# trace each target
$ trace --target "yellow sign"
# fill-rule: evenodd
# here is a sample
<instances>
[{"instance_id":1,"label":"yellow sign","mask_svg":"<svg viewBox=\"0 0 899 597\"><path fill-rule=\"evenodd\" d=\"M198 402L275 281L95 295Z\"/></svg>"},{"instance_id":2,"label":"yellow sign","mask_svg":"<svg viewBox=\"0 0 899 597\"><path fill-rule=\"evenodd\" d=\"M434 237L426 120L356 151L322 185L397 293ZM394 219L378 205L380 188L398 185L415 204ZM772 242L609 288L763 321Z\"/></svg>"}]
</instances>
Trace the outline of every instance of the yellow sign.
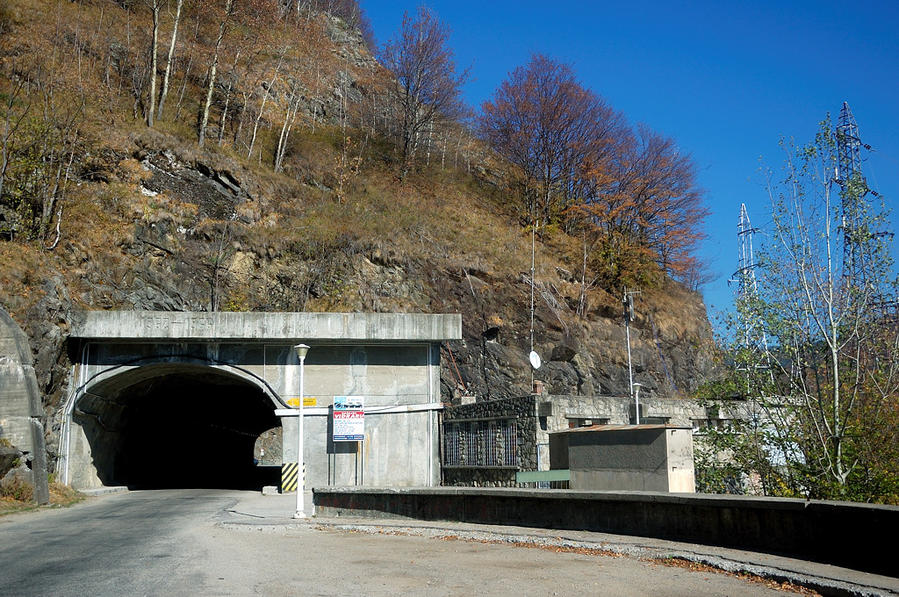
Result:
<instances>
[{"instance_id":1,"label":"yellow sign","mask_svg":"<svg viewBox=\"0 0 899 597\"><path fill-rule=\"evenodd\" d=\"M305 397L303 400L303 407L313 407L317 405L317 401L316 397ZM294 397L287 400L287 405L292 407L299 408L299 397Z\"/></svg>"}]
</instances>

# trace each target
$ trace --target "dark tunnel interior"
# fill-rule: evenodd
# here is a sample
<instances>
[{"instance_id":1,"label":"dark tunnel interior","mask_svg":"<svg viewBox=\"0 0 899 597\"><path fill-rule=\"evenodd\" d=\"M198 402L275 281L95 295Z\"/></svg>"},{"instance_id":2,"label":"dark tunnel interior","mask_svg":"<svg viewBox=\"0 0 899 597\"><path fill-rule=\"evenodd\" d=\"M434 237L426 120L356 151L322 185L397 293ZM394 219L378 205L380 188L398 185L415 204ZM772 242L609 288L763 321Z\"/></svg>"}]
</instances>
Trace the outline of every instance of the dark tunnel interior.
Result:
<instances>
[{"instance_id":1,"label":"dark tunnel interior","mask_svg":"<svg viewBox=\"0 0 899 597\"><path fill-rule=\"evenodd\" d=\"M139 374L122 373L115 382L94 389L79 400L73 416L86 432L99 478L106 485L124 485L134 489L173 488L205 488L258 489L265 485L278 485L280 468L258 466L253 457L254 443L261 433L280 425L270 398L255 385L229 373L211 367L162 365L137 369Z\"/></svg>"}]
</instances>

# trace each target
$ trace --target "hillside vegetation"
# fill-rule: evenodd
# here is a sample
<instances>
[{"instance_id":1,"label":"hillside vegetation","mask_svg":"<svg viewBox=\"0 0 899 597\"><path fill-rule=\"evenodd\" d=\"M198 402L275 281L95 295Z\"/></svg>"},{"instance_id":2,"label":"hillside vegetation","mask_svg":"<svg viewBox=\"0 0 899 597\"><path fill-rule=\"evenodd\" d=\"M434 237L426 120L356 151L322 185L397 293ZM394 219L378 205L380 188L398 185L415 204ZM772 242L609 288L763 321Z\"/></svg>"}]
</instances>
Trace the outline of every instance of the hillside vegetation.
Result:
<instances>
[{"instance_id":1,"label":"hillside vegetation","mask_svg":"<svg viewBox=\"0 0 899 597\"><path fill-rule=\"evenodd\" d=\"M468 392L487 399L529 392L531 233L535 231L535 346L547 362L538 374L553 393L626 393L627 377L621 298L624 285L640 285L632 340L636 377L651 392L676 395L692 391L710 370L711 332L701 300L687 287L702 275L691 252L703 212L689 161L680 157L673 143L644 128L629 129L622 116L602 105L599 114L614 126L577 144L565 142L562 158L536 166L526 156L546 156L552 145L516 152L516 144L486 143L488 119L466 127L457 104L435 112L426 122L411 125L402 100L408 75L383 69L356 25L363 22L353 2L339 3L338 17L314 3L225 0L213 3L8 0L0 7L0 138L0 302L30 333L48 414L54 412L66 384L65 332L79 309L386 311L462 312L464 341L448 346L443 381L447 397ZM561 95L602 103L581 87L562 64ZM449 85L461 85L465 76L450 71ZM537 118L544 130L560 132L556 124ZM491 105L505 101L499 90Z\"/></svg>"}]
</instances>

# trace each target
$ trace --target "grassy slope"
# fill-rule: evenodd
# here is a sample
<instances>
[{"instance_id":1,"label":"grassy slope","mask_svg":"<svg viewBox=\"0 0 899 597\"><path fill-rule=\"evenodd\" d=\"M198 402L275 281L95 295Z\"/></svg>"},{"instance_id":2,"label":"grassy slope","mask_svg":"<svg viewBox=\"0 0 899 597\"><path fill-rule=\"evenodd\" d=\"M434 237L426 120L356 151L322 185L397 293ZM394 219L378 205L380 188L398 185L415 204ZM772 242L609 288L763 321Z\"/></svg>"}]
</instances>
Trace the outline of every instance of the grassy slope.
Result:
<instances>
[{"instance_id":1,"label":"grassy slope","mask_svg":"<svg viewBox=\"0 0 899 597\"><path fill-rule=\"evenodd\" d=\"M396 179L396 156L389 144L363 131L301 120L294 128L285 174L275 174L270 167L281 122L273 109L261 130L259 157L247 161L243 145L211 142L199 150L192 124L202 96L201 79L188 79L180 119L174 119L171 98L168 113L152 131L132 115L132 101L122 83L105 79L108 49L114 42L138 47L147 30L148 14L138 6L132 14L109 2L77 3L42 0L11 0L0 17L11 28L2 41L4 72L41 63L57 76L56 101L60 106L86 97L77 172L64 200L61 241L53 252L44 248L51 238L22 242L0 242L0 303L21 321L41 296L46 278L61 277L75 305L84 308L130 308L128 294L138 278L171 281L168 291L185 296L182 308L208 309L206 284L199 275L217 258L223 265L219 309L391 310L463 311L467 338L474 342L486 326L505 325L507 345L526 346L528 293L522 281L530 269L530 236L503 207L503 190L468 172L467 166L441 168L438 159L401 182ZM579 322L572 312L579 291L578 272L578 240L556 233L537 243L537 280L547 291L538 300L538 339L549 353L553 342L573 335L589 345L592 336L617 337L618 300L600 288L590 291L591 321ZM238 219L232 224L202 216L197 204L170 192L148 197L140 188L150 175L137 158L167 150L185 164L203 163L232 173L251 197L234 205ZM708 340L708 323L697 297L672 284L643 294L643 311L654 312L657 331L668 342L700 343ZM340 166L345 159L359 158L359 171L349 174ZM264 46L247 49L262 61L273 58ZM77 61L71 60L75 39L85 48ZM156 249L138 238L152 233ZM611 356L619 366L623 354L616 347ZM469 355L470 371L478 357ZM517 385L529 376L524 368ZM341 155L349 136L349 151Z\"/></svg>"}]
</instances>

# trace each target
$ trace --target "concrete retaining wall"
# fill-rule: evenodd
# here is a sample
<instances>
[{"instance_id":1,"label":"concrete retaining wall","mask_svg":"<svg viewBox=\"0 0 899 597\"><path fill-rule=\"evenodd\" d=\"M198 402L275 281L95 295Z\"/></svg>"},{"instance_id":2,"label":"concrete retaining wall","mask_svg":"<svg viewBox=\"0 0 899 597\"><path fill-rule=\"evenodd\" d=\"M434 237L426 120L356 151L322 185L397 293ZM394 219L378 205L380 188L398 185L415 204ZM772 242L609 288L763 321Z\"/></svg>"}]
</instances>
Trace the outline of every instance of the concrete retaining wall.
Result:
<instances>
[{"instance_id":1,"label":"concrete retaining wall","mask_svg":"<svg viewBox=\"0 0 899 597\"><path fill-rule=\"evenodd\" d=\"M0 308L0 438L6 439L19 449L29 454L35 489L34 497L37 504L49 503L49 495L41 397L35 375L30 347L27 337L6 311Z\"/></svg>"},{"instance_id":2,"label":"concrete retaining wall","mask_svg":"<svg viewBox=\"0 0 899 597\"><path fill-rule=\"evenodd\" d=\"M315 514L322 516L404 517L425 520L441 520L603 532L650 537L758 551L817 561L897 577L895 550L888 546L899 531L899 507L790 499L634 492L599 492L551 490L456 488L388 489L314 488Z\"/></svg>"},{"instance_id":3,"label":"concrete retaining wall","mask_svg":"<svg viewBox=\"0 0 899 597\"><path fill-rule=\"evenodd\" d=\"M14 445L25 451L30 451L33 444L31 418L43 416L40 393L36 380L32 362L32 356L27 337L19 327L4 310L0 309L0 437L6 438Z\"/></svg>"},{"instance_id":4,"label":"concrete retaining wall","mask_svg":"<svg viewBox=\"0 0 899 597\"><path fill-rule=\"evenodd\" d=\"M359 341L438 341L461 338L461 314L381 313L230 312L165 312L143 311L89 311L84 313L84 321L72 331L71 336L81 338L147 340L207 340L220 341L230 339L269 341L273 339Z\"/></svg>"}]
</instances>

